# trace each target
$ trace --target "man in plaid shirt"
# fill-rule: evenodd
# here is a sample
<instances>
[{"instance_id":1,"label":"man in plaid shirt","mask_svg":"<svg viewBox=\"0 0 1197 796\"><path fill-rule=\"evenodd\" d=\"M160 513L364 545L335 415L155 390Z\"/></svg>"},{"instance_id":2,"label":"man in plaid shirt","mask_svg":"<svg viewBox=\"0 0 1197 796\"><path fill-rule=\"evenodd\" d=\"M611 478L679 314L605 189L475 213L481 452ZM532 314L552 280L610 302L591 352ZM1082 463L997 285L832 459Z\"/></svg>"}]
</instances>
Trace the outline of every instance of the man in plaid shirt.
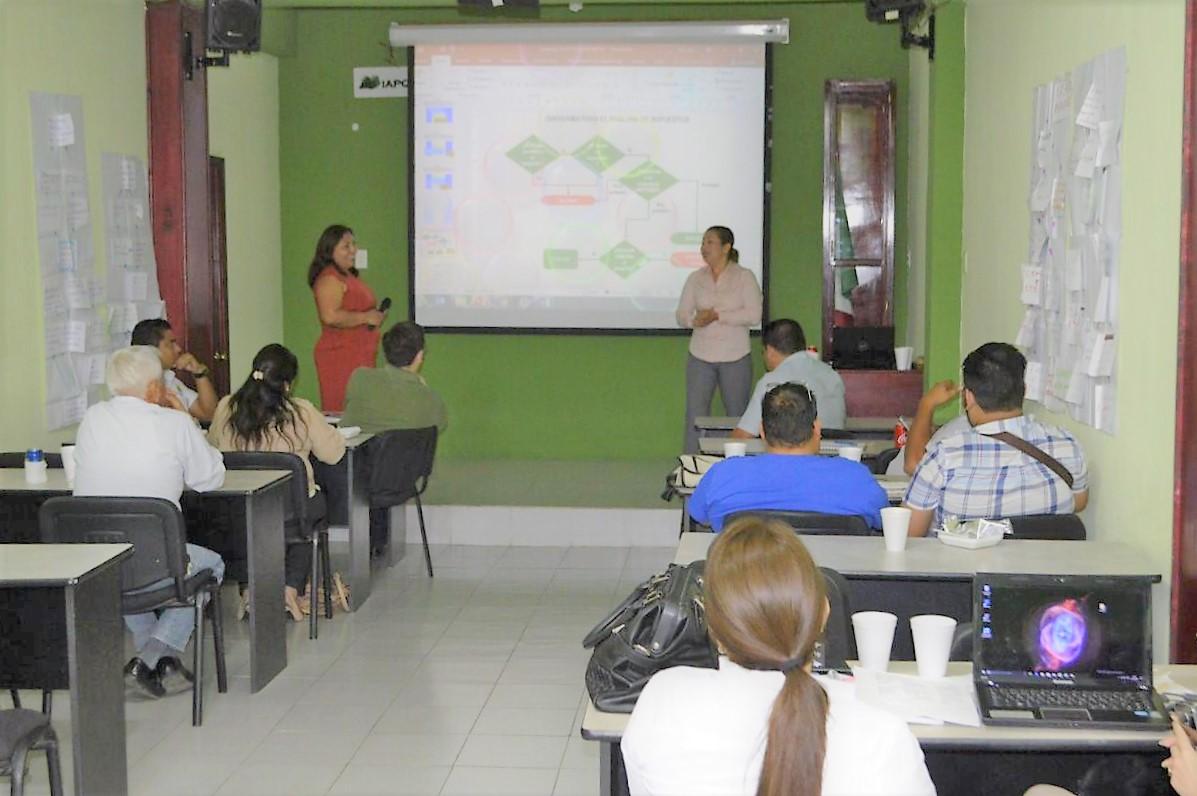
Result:
<instances>
[{"instance_id":1,"label":"man in plaid shirt","mask_svg":"<svg viewBox=\"0 0 1197 796\"><path fill-rule=\"evenodd\" d=\"M944 516L953 515L962 520L1045 514L1081 512L1088 501L1087 471L1081 446L1071 434L1057 427L1043 424L1023 414L1025 357L1010 344L990 342L973 351L964 359L962 401L970 426L931 443L913 475L903 503L913 511L909 529L910 536L924 536L931 527L941 527ZM1003 432L1019 437L1061 463L1074 479L1071 487L1047 465L1004 441L987 436Z\"/></svg>"}]
</instances>

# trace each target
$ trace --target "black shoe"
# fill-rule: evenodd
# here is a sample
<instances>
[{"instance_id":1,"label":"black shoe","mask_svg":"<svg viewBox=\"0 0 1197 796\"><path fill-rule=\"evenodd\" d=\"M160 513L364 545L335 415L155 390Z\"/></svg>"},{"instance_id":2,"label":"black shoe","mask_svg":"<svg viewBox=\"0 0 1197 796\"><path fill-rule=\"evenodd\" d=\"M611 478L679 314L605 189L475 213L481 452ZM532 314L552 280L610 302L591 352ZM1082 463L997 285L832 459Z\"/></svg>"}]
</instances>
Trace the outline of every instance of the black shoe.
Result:
<instances>
[{"instance_id":1,"label":"black shoe","mask_svg":"<svg viewBox=\"0 0 1197 796\"><path fill-rule=\"evenodd\" d=\"M194 682L194 676L176 656L164 656L158 660L155 672L162 686L166 688L180 680L184 681L189 684Z\"/></svg>"},{"instance_id":2,"label":"black shoe","mask_svg":"<svg viewBox=\"0 0 1197 796\"><path fill-rule=\"evenodd\" d=\"M129 661L124 670L124 675L126 686L133 687L142 693L155 698L159 698L167 694L157 672L145 664L140 658L136 657Z\"/></svg>"}]
</instances>

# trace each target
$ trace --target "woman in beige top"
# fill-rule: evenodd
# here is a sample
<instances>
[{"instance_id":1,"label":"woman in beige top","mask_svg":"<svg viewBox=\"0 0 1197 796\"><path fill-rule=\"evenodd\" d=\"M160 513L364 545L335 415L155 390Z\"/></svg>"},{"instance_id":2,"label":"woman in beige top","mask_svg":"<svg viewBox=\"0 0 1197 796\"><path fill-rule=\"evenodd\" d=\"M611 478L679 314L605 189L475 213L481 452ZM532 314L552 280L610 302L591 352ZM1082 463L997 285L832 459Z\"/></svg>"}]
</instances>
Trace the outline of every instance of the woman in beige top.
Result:
<instances>
[{"instance_id":1,"label":"woman in beige top","mask_svg":"<svg viewBox=\"0 0 1197 796\"><path fill-rule=\"evenodd\" d=\"M321 461L331 465L341 460L346 448L344 438L309 401L291 396L291 387L299 373L296 356L281 344L269 344L254 357L252 374L236 392L221 399L216 409L208 435L209 443L223 451L268 451L296 453L306 466L310 517L315 512L323 513L323 496L319 494L308 456L312 453ZM311 567L311 545L294 544L287 547L285 566L285 600L288 611L299 621L303 616L297 597L304 590Z\"/></svg>"},{"instance_id":2,"label":"woman in beige top","mask_svg":"<svg viewBox=\"0 0 1197 796\"><path fill-rule=\"evenodd\" d=\"M728 227L712 226L705 232L701 245L701 254L706 266L688 276L675 314L679 326L692 329L686 372L686 411L684 441L684 453L698 453L698 438L694 423L697 417L709 414L715 389L718 384L727 415L738 417L744 413L751 395L753 374L748 329L761 323L762 307L761 290L753 273L739 265L732 232Z\"/></svg>"}]
</instances>

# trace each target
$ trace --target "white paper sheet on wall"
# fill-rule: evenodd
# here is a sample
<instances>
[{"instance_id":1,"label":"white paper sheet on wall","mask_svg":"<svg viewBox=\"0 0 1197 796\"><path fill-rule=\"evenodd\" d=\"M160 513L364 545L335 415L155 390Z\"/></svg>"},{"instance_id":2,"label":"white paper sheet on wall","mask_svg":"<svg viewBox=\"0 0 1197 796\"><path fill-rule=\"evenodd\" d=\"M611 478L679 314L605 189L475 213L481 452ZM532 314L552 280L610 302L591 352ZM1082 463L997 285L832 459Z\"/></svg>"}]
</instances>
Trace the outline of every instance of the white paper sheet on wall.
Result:
<instances>
[{"instance_id":1,"label":"white paper sheet on wall","mask_svg":"<svg viewBox=\"0 0 1197 796\"><path fill-rule=\"evenodd\" d=\"M1122 191L1120 154L1126 81L1126 52L1121 48L1101 54L1069 74L1035 88L1030 136L1032 155L1027 191L1030 214L1028 262L1019 268L1019 296L1026 309L1014 338L1028 358L1028 399L1038 401L1051 412L1067 411L1074 419L1113 434L1116 423L1117 324Z\"/></svg>"}]
</instances>

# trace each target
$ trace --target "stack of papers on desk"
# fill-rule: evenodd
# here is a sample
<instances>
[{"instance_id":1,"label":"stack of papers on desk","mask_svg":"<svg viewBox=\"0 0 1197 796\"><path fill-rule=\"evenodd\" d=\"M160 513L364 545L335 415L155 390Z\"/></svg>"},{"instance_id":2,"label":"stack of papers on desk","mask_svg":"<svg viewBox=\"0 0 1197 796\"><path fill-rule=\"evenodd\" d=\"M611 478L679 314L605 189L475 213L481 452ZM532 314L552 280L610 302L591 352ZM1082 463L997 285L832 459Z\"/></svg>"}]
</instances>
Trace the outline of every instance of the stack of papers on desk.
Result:
<instances>
[{"instance_id":1,"label":"stack of papers on desk","mask_svg":"<svg viewBox=\"0 0 1197 796\"><path fill-rule=\"evenodd\" d=\"M907 723L930 724L949 723L977 727L981 722L971 675L926 679L917 676L870 671L857 668L853 670L857 696L863 702L903 718Z\"/></svg>"}]
</instances>

